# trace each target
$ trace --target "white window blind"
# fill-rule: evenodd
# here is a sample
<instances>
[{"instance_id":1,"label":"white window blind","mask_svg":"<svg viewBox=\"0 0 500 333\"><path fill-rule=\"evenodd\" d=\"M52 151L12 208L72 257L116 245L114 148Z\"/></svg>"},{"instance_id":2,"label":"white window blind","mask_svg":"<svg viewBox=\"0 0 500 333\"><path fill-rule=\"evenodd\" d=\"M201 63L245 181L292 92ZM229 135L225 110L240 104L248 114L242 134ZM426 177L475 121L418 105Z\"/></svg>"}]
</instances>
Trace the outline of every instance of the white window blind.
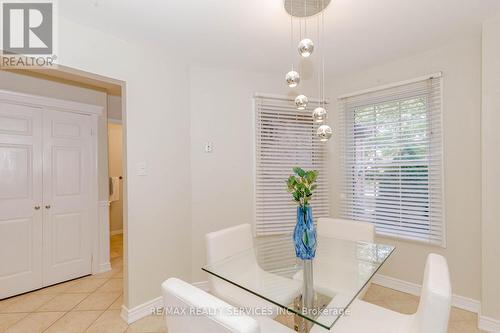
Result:
<instances>
[{"instance_id":1,"label":"white window blind","mask_svg":"<svg viewBox=\"0 0 500 333\"><path fill-rule=\"evenodd\" d=\"M312 110L297 111L292 99L260 95L255 98L256 132L255 140L256 154L255 213L256 222L255 231L258 236L265 235L291 233L296 223L296 206L286 188L286 179L293 173L292 168L297 166L310 170L317 170L319 173L317 182L318 186L313 196L311 203L314 218L329 216L329 206L326 167L326 147L315 135L317 127L312 118Z\"/></svg>"},{"instance_id":2,"label":"white window blind","mask_svg":"<svg viewBox=\"0 0 500 333\"><path fill-rule=\"evenodd\" d=\"M374 223L378 234L421 241L438 245L445 246L443 191L441 78L437 77L404 84L340 99L341 123L339 127L342 131L340 136L342 151L342 167L344 176L341 199L341 215L346 218Z\"/></svg>"}]
</instances>

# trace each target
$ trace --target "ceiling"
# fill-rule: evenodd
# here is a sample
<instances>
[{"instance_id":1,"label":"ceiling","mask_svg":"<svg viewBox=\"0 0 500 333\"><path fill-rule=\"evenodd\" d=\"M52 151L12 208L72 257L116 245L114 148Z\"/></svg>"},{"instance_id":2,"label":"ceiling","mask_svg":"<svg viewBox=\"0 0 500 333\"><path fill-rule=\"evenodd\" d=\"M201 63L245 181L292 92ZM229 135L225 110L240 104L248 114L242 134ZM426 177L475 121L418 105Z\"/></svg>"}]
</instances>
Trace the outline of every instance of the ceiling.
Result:
<instances>
[{"instance_id":1,"label":"ceiling","mask_svg":"<svg viewBox=\"0 0 500 333\"><path fill-rule=\"evenodd\" d=\"M107 0L65 0L59 2L59 10L62 15L79 23L93 27L126 40L152 42L170 53L176 54L193 64L242 68L259 71L287 71L292 58L290 42L290 18L283 8L282 0ZM336 73L363 68L434 48L452 39L459 38L462 33L479 32L483 20L490 15L500 11L500 0L333 0L325 11L326 53L327 71ZM315 40L317 24L315 20L308 23L309 35ZM297 54L294 50L293 57L297 60Z\"/></svg>"}]
</instances>

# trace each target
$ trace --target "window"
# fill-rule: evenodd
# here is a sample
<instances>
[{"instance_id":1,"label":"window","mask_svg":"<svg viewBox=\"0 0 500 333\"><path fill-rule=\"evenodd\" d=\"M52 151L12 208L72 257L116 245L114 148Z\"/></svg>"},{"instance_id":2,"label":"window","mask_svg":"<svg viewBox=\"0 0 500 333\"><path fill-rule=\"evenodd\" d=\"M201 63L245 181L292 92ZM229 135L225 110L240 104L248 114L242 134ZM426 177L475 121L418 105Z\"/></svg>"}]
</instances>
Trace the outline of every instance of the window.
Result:
<instances>
[{"instance_id":1,"label":"window","mask_svg":"<svg viewBox=\"0 0 500 333\"><path fill-rule=\"evenodd\" d=\"M315 135L317 125L312 120L312 110L298 111L292 100L282 97L260 95L255 98L256 134L255 138L256 156L255 203L255 231L257 235L264 235L292 233L296 222L296 206L286 188L286 180L292 172L292 168L298 166L307 169L318 170L318 186L311 202L314 218L329 216L329 205L327 179L325 163L327 154L326 145L318 140Z\"/></svg>"},{"instance_id":2,"label":"window","mask_svg":"<svg viewBox=\"0 0 500 333\"><path fill-rule=\"evenodd\" d=\"M341 113L341 125L342 167L344 175L341 199L341 215L346 218L374 223L378 234L421 241L444 246L442 155L441 98L441 79L439 74L438 77L426 79L342 98L340 99Z\"/></svg>"}]
</instances>

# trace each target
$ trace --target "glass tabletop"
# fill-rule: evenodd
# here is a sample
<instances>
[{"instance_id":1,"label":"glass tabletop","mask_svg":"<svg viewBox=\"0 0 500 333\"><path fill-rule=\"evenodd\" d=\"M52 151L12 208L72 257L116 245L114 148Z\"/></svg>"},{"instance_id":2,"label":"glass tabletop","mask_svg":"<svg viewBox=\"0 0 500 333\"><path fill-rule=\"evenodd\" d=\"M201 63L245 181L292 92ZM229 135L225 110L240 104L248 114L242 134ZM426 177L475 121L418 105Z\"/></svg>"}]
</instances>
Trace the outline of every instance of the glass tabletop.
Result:
<instances>
[{"instance_id":1,"label":"glass tabletop","mask_svg":"<svg viewBox=\"0 0 500 333\"><path fill-rule=\"evenodd\" d=\"M296 258L292 237L281 235L255 238L253 248L204 267L203 270L247 292L274 304L285 313L291 313L305 320L308 325L315 324L330 330L335 323L372 278L394 250L393 246L387 245L343 240L319 236L316 257L311 261L303 261ZM306 301L308 290L313 290L313 303Z\"/></svg>"}]
</instances>

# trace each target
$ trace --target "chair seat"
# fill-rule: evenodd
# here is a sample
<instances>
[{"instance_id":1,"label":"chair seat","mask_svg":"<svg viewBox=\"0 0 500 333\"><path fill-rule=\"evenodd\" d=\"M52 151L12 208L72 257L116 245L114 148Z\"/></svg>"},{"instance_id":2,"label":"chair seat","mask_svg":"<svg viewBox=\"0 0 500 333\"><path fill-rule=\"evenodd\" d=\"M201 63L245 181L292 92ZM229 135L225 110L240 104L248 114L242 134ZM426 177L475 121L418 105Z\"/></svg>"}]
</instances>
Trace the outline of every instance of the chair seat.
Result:
<instances>
[{"instance_id":1,"label":"chair seat","mask_svg":"<svg viewBox=\"0 0 500 333\"><path fill-rule=\"evenodd\" d=\"M355 300L349 308L350 312L341 317L333 327L331 332L340 333L359 333L363 332L378 333L409 333L412 326L412 320L413 316L405 315L359 300ZM318 326L314 326L310 333L325 333L329 332L323 328Z\"/></svg>"}]
</instances>

